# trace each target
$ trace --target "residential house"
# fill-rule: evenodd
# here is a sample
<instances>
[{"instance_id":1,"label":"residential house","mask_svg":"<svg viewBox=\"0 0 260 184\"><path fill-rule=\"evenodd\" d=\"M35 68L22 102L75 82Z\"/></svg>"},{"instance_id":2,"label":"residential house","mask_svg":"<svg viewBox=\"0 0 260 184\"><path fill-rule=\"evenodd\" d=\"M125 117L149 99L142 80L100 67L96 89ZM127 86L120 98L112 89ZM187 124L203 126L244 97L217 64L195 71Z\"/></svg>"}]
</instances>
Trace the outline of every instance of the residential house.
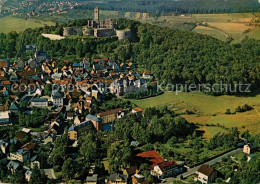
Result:
<instances>
[{"instance_id":1,"label":"residential house","mask_svg":"<svg viewBox=\"0 0 260 184\"><path fill-rule=\"evenodd\" d=\"M63 106L63 100L64 94L61 92L57 90L54 90L53 92L52 90L51 99L53 103L53 105L62 106Z\"/></svg>"},{"instance_id":2,"label":"residential house","mask_svg":"<svg viewBox=\"0 0 260 184\"><path fill-rule=\"evenodd\" d=\"M149 71L144 71L143 74L142 78L143 77L145 79L152 79L153 77Z\"/></svg>"},{"instance_id":3,"label":"residential house","mask_svg":"<svg viewBox=\"0 0 260 184\"><path fill-rule=\"evenodd\" d=\"M98 174L94 174L91 176L87 176L86 180L84 184L97 184L98 182Z\"/></svg>"},{"instance_id":4,"label":"residential house","mask_svg":"<svg viewBox=\"0 0 260 184\"><path fill-rule=\"evenodd\" d=\"M1 150L5 155L7 152L7 148L9 144L7 143L9 142L5 142L1 140L0 139L0 144Z\"/></svg>"},{"instance_id":5,"label":"residential house","mask_svg":"<svg viewBox=\"0 0 260 184\"><path fill-rule=\"evenodd\" d=\"M132 183L135 184L148 184L148 182L143 175L139 174L134 174L132 177Z\"/></svg>"},{"instance_id":6,"label":"residential house","mask_svg":"<svg viewBox=\"0 0 260 184\"><path fill-rule=\"evenodd\" d=\"M145 110L139 107L136 107L132 109L132 113L135 114L139 115L143 115L144 111Z\"/></svg>"},{"instance_id":7,"label":"residential house","mask_svg":"<svg viewBox=\"0 0 260 184\"><path fill-rule=\"evenodd\" d=\"M253 148L254 150L254 145L250 143L249 143L245 145L244 144L243 151L244 153L249 155L250 153L251 155Z\"/></svg>"},{"instance_id":8,"label":"residential house","mask_svg":"<svg viewBox=\"0 0 260 184\"><path fill-rule=\"evenodd\" d=\"M13 102L9 108L9 111L14 113L18 113L20 109L20 105L18 103L14 102Z\"/></svg>"},{"instance_id":9,"label":"residential house","mask_svg":"<svg viewBox=\"0 0 260 184\"><path fill-rule=\"evenodd\" d=\"M91 121L96 129L96 130L100 131L98 130L102 130L102 119L99 118L90 114L89 113L86 117L86 121Z\"/></svg>"},{"instance_id":10,"label":"residential house","mask_svg":"<svg viewBox=\"0 0 260 184\"><path fill-rule=\"evenodd\" d=\"M1 112L0 113L0 125L3 124L8 124L10 122L9 111L3 111Z\"/></svg>"},{"instance_id":11,"label":"residential house","mask_svg":"<svg viewBox=\"0 0 260 184\"><path fill-rule=\"evenodd\" d=\"M48 107L48 99L44 98L35 98L31 100L31 105L34 107Z\"/></svg>"},{"instance_id":12,"label":"residential house","mask_svg":"<svg viewBox=\"0 0 260 184\"><path fill-rule=\"evenodd\" d=\"M217 176L217 171L215 169L208 165L204 164L198 169L198 181L199 181L204 184L213 183Z\"/></svg>"},{"instance_id":13,"label":"residential house","mask_svg":"<svg viewBox=\"0 0 260 184\"><path fill-rule=\"evenodd\" d=\"M30 157L30 152L28 150L24 149L20 149L16 152L12 153L10 153L10 160L17 160L21 162L23 162L27 161Z\"/></svg>"},{"instance_id":14,"label":"residential house","mask_svg":"<svg viewBox=\"0 0 260 184\"><path fill-rule=\"evenodd\" d=\"M179 165L174 161L166 161L159 163L154 166L150 173L152 175L161 179L169 177L175 176L183 172L184 170L182 166L183 165Z\"/></svg>"},{"instance_id":15,"label":"residential house","mask_svg":"<svg viewBox=\"0 0 260 184\"><path fill-rule=\"evenodd\" d=\"M20 167L21 166L19 162L11 160L7 165L8 170L12 173L12 174L16 172Z\"/></svg>"},{"instance_id":16,"label":"residential house","mask_svg":"<svg viewBox=\"0 0 260 184\"><path fill-rule=\"evenodd\" d=\"M114 174L110 174L108 184L127 184L127 176L125 175L120 174L116 173Z\"/></svg>"},{"instance_id":17,"label":"residential house","mask_svg":"<svg viewBox=\"0 0 260 184\"><path fill-rule=\"evenodd\" d=\"M48 59L48 57L46 53L47 52L41 51L36 51L35 54L35 59L38 61L43 61Z\"/></svg>"},{"instance_id":18,"label":"residential house","mask_svg":"<svg viewBox=\"0 0 260 184\"><path fill-rule=\"evenodd\" d=\"M36 45L26 45L25 49L26 47L26 52L31 51L35 51L36 49Z\"/></svg>"},{"instance_id":19,"label":"residential house","mask_svg":"<svg viewBox=\"0 0 260 184\"><path fill-rule=\"evenodd\" d=\"M25 178L27 182L28 180L28 183L31 179L32 171L28 170L25 172Z\"/></svg>"},{"instance_id":20,"label":"residential house","mask_svg":"<svg viewBox=\"0 0 260 184\"><path fill-rule=\"evenodd\" d=\"M33 157L30 159L30 167L33 168L34 168L36 165L39 170L41 167L40 161L38 160L37 155Z\"/></svg>"},{"instance_id":21,"label":"residential house","mask_svg":"<svg viewBox=\"0 0 260 184\"><path fill-rule=\"evenodd\" d=\"M14 64L15 62L15 69L21 71L24 69L25 65L25 63L19 58L16 60L15 60Z\"/></svg>"}]
</instances>

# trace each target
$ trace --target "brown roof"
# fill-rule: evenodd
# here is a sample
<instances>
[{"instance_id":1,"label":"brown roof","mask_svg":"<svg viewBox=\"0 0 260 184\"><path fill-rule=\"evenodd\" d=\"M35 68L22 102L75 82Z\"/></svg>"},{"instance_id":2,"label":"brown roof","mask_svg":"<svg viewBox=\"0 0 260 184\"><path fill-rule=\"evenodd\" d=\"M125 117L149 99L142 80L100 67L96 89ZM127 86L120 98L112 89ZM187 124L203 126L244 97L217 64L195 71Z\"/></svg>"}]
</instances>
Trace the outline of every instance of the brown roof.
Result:
<instances>
[{"instance_id":1,"label":"brown roof","mask_svg":"<svg viewBox=\"0 0 260 184\"><path fill-rule=\"evenodd\" d=\"M208 165L204 164L202 165L201 166L198 170L198 172L199 172L207 176L209 176L216 170Z\"/></svg>"},{"instance_id":2,"label":"brown roof","mask_svg":"<svg viewBox=\"0 0 260 184\"><path fill-rule=\"evenodd\" d=\"M19 132L18 132L14 138L15 139L21 140L22 139L26 136L26 133L22 131L21 131Z\"/></svg>"},{"instance_id":3,"label":"brown roof","mask_svg":"<svg viewBox=\"0 0 260 184\"><path fill-rule=\"evenodd\" d=\"M116 109L108 111L102 112L97 114L98 117L101 117L113 114L118 114L116 113L120 112L124 110L121 108L117 108L119 109Z\"/></svg>"},{"instance_id":4,"label":"brown roof","mask_svg":"<svg viewBox=\"0 0 260 184\"><path fill-rule=\"evenodd\" d=\"M135 107L135 108L132 109L137 112L141 112L145 110L139 107Z\"/></svg>"},{"instance_id":5,"label":"brown roof","mask_svg":"<svg viewBox=\"0 0 260 184\"><path fill-rule=\"evenodd\" d=\"M0 61L0 66L1 68L6 67L8 66L8 62L3 60L4 61Z\"/></svg>"},{"instance_id":6,"label":"brown roof","mask_svg":"<svg viewBox=\"0 0 260 184\"><path fill-rule=\"evenodd\" d=\"M37 143L28 142L30 143L27 143L21 147L24 149L26 149L30 151L31 150L35 148L36 144Z\"/></svg>"}]
</instances>

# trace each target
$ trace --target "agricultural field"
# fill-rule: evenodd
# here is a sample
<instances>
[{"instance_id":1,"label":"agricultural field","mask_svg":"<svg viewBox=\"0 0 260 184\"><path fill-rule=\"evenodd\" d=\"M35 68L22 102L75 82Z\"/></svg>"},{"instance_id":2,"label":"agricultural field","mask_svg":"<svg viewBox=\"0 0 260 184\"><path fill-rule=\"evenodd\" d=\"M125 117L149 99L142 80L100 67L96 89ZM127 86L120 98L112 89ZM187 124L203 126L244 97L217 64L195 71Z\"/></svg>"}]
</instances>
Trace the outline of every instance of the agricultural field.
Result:
<instances>
[{"instance_id":1,"label":"agricultural field","mask_svg":"<svg viewBox=\"0 0 260 184\"><path fill-rule=\"evenodd\" d=\"M1 18L0 19L0 33L9 33L7 32L13 31L20 32L28 28L33 28L42 27L45 25L55 25L53 22L49 21L47 22L34 19L27 19L10 16L5 17Z\"/></svg>"},{"instance_id":2,"label":"agricultural field","mask_svg":"<svg viewBox=\"0 0 260 184\"><path fill-rule=\"evenodd\" d=\"M252 25L252 22L256 19L260 20L259 19L259 17L254 15L253 13L232 13L230 14L194 14L193 16L193 20L197 23L206 23L211 26L221 29L227 33L231 34L232 39L234 40L230 43L238 43L242 41L247 35L249 38L260 39L260 26L258 25L259 26ZM223 40L223 35L214 33L218 30L211 29L210 31L207 27L203 27L199 26L194 29L194 33L195 32L202 34L206 34L212 36L221 40Z\"/></svg>"},{"instance_id":3,"label":"agricultural field","mask_svg":"<svg viewBox=\"0 0 260 184\"><path fill-rule=\"evenodd\" d=\"M209 139L219 132L226 132L225 128L229 128L236 127L241 131L249 130L252 134L256 134L260 133L260 128L259 130L260 122L260 107L260 95L255 96L251 97L241 97L222 95L224 96L211 96L200 93L179 93L177 96L176 93L171 92L167 92L159 96L141 100L130 100L135 104L140 107L145 109L149 107L158 106L164 106L173 107L173 111L174 110L179 113L181 108L183 112L187 109L194 112L196 114L191 114L181 115L188 121L194 123L198 123L200 126L199 130L205 131L204 136L205 139ZM236 107L245 105L244 104L252 105L254 109L250 111L241 113L234 113ZM225 114L226 109L230 109L233 114Z\"/></svg>"},{"instance_id":4,"label":"agricultural field","mask_svg":"<svg viewBox=\"0 0 260 184\"><path fill-rule=\"evenodd\" d=\"M211 36L221 40L224 41L226 40L226 35L223 33L219 31L212 28L207 27L203 26L196 26L196 27L193 31L200 34L203 34Z\"/></svg>"}]
</instances>

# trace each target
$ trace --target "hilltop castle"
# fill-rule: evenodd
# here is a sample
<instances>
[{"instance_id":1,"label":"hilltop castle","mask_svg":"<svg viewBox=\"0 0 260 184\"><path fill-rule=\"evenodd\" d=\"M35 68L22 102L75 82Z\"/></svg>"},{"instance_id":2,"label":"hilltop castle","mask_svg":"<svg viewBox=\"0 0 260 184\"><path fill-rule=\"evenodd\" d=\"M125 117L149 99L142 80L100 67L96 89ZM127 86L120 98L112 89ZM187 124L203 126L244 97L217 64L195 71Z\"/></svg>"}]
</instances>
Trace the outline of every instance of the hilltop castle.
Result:
<instances>
[{"instance_id":1,"label":"hilltop castle","mask_svg":"<svg viewBox=\"0 0 260 184\"><path fill-rule=\"evenodd\" d=\"M64 27L63 34L63 36L67 36L81 34L86 36L105 37L113 36L117 36L119 40L123 40L131 37L131 30L116 30L116 28L117 22L116 22L113 20L112 19L100 20L100 11L98 7L95 7L94 10L94 20L89 20L86 26L80 27Z\"/></svg>"}]
</instances>

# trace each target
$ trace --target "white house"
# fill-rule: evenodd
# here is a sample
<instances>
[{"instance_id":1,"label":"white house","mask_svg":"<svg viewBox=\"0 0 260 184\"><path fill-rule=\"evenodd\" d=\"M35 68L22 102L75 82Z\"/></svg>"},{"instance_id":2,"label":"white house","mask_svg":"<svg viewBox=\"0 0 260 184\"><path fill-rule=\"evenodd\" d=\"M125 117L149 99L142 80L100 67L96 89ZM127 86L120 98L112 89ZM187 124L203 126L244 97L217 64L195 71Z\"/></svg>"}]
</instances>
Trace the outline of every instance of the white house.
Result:
<instances>
[{"instance_id":1,"label":"white house","mask_svg":"<svg viewBox=\"0 0 260 184\"><path fill-rule=\"evenodd\" d=\"M175 176L182 172L183 171L183 167L180 165L179 165L174 161L166 161L162 162L154 166L155 167L151 170L150 174L161 179L168 177Z\"/></svg>"},{"instance_id":2,"label":"white house","mask_svg":"<svg viewBox=\"0 0 260 184\"><path fill-rule=\"evenodd\" d=\"M251 154L254 147L254 145L249 143L249 144L244 145L243 150L244 153L247 154Z\"/></svg>"},{"instance_id":3,"label":"white house","mask_svg":"<svg viewBox=\"0 0 260 184\"><path fill-rule=\"evenodd\" d=\"M5 124L10 122L9 111L2 111L4 112L0 112L0 124Z\"/></svg>"},{"instance_id":4,"label":"white house","mask_svg":"<svg viewBox=\"0 0 260 184\"><path fill-rule=\"evenodd\" d=\"M30 157L30 152L28 150L24 149L19 149L18 151L14 153L10 153L10 155L9 159L12 160L16 160L22 162L26 162Z\"/></svg>"},{"instance_id":5,"label":"white house","mask_svg":"<svg viewBox=\"0 0 260 184\"><path fill-rule=\"evenodd\" d=\"M31 178L32 172L33 171L27 170L25 173L25 179L29 182Z\"/></svg>"},{"instance_id":6,"label":"white house","mask_svg":"<svg viewBox=\"0 0 260 184\"><path fill-rule=\"evenodd\" d=\"M213 168L208 165L204 164L198 169L198 181L199 181L204 184L206 184L213 183L217 176L217 171Z\"/></svg>"},{"instance_id":7,"label":"white house","mask_svg":"<svg viewBox=\"0 0 260 184\"><path fill-rule=\"evenodd\" d=\"M64 95L60 92L56 90L54 91L53 91L51 95L51 99L53 103L53 105L62 106L63 106L63 97Z\"/></svg>"}]
</instances>

